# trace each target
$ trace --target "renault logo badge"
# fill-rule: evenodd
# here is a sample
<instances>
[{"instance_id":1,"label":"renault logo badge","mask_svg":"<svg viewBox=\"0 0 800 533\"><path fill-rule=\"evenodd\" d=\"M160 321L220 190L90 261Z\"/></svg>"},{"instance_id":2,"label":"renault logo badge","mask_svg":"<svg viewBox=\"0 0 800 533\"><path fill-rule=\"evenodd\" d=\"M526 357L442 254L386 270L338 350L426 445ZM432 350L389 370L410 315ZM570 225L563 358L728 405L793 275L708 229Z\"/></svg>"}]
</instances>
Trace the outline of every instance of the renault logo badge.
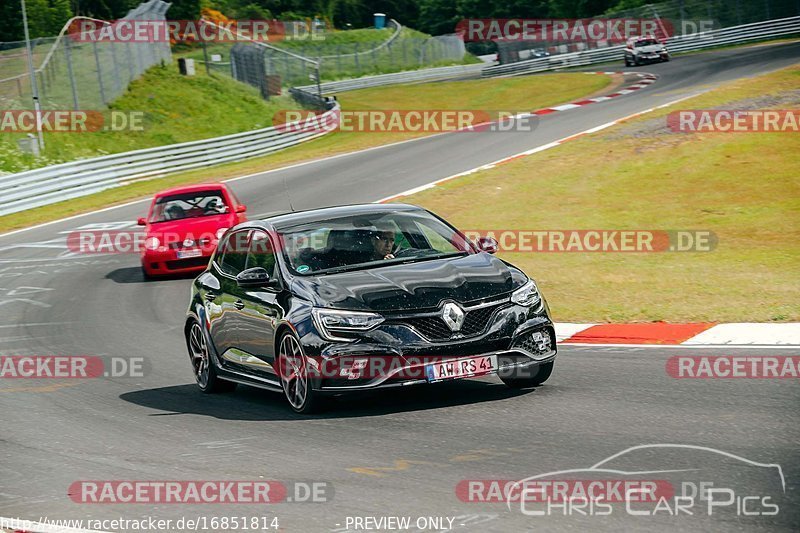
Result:
<instances>
[{"instance_id":1,"label":"renault logo badge","mask_svg":"<svg viewBox=\"0 0 800 533\"><path fill-rule=\"evenodd\" d=\"M448 302L443 306L442 313L442 318L451 331L455 332L460 330L464 322L465 317L465 313L455 302Z\"/></svg>"}]
</instances>

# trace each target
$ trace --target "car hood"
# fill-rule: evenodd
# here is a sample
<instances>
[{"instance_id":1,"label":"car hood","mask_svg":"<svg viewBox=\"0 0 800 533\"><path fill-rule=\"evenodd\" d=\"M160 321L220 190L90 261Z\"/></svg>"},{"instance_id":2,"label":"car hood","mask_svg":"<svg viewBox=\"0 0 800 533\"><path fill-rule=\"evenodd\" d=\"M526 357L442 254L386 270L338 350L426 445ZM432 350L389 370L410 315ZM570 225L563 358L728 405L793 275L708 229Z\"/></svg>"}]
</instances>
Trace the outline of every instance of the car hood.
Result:
<instances>
[{"instance_id":1,"label":"car hood","mask_svg":"<svg viewBox=\"0 0 800 533\"><path fill-rule=\"evenodd\" d=\"M147 236L154 236L170 235L182 238L191 236L195 238L200 238L203 236L208 236L215 237L216 232L221 228L227 228L236 224L235 217L230 214L223 214L212 216L200 217L150 224L147 229Z\"/></svg>"},{"instance_id":2,"label":"car hood","mask_svg":"<svg viewBox=\"0 0 800 533\"><path fill-rule=\"evenodd\" d=\"M654 53L661 52L664 47L662 44L656 44L654 45L649 45L637 47L637 51L641 53Z\"/></svg>"},{"instance_id":3,"label":"car hood","mask_svg":"<svg viewBox=\"0 0 800 533\"><path fill-rule=\"evenodd\" d=\"M295 278L292 285L293 292L317 306L350 310L395 311L434 309L444 300L454 300L462 303L504 295L524 284L527 278L520 270L487 253L481 253L457 257L423 261L333 274Z\"/></svg>"}]
</instances>

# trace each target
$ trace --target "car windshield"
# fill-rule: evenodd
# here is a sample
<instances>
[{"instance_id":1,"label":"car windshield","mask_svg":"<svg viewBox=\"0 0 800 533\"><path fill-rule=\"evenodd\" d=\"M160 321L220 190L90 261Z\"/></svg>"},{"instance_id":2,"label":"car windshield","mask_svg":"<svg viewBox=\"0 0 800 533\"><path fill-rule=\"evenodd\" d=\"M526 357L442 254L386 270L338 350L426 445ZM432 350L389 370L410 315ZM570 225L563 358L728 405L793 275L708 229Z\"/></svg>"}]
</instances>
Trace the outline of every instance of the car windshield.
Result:
<instances>
[{"instance_id":1,"label":"car windshield","mask_svg":"<svg viewBox=\"0 0 800 533\"><path fill-rule=\"evenodd\" d=\"M220 190L210 190L164 196L157 199L152 211L149 222L154 223L206 216L213 216L228 213L229 209Z\"/></svg>"},{"instance_id":2,"label":"car windshield","mask_svg":"<svg viewBox=\"0 0 800 533\"><path fill-rule=\"evenodd\" d=\"M660 44L654 39L641 39L636 42L636 46L639 47L654 45Z\"/></svg>"},{"instance_id":3,"label":"car windshield","mask_svg":"<svg viewBox=\"0 0 800 533\"><path fill-rule=\"evenodd\" d=\"M283 252L288 264L296 274L307 275L379 267L391 264L421 261L475 252L472 245L458 232L428 212L420 210L399 212L362 214L317 221L277 229L283 244Z\"/></svg>"}]
</instances>

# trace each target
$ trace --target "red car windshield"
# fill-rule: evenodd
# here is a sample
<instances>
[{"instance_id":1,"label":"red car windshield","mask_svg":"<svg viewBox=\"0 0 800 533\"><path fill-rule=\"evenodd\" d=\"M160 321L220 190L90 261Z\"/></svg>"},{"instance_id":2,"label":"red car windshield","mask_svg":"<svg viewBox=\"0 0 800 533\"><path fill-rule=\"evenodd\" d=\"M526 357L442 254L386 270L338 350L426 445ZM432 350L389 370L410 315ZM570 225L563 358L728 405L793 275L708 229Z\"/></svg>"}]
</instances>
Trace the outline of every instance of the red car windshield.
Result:
<instances>
[{"instance_id":1,"label":"red car windshield","mask_svg":"<svg viewBox=\"0 0 800 533\"><path fill-rule=\"evenodd\" d=\"M214 216L228 213L230 210L219 190L202 191L165 196L157 199L148 222L154 223L209 216Z\"/></svg>"}]
</instances>

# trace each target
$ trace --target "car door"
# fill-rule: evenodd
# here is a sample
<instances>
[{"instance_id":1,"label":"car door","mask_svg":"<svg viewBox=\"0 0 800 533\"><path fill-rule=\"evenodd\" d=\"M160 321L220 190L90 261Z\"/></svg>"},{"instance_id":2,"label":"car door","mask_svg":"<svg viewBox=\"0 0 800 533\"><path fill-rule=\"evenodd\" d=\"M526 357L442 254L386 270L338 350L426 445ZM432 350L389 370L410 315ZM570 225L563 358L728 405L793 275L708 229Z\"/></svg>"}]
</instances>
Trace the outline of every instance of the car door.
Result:
<instances>
[{"instance_id":1,"label":"car door","mask_svg":"<svg viewBox=\"0 0 800 533\"><path fill-rule=\"evenodd\" d=\"M241 296L242 292L236 281L236 275L244 269L247 255L247 247L250 230L244 229L230 233L220 245L220 252L215 257L212 263L212 267L219 286L216 290L210 287L206 289L204 297L207 314L209 318L209 332L215 347L223 362L231 360L231 352L239 349L240 340L241 316L244 306Z\"/></svg>"},{"instance_id":2,"label":"car door","mask_svg":"<svg viewBox=\"0 0 800 533\"><path fill-rule=\"evenodd\" d=\"M244 306L242 314L241 349L251 356L250 360L251 370L272 377L274 373L272 367L276 350L273 344L275 328L285 313L279 302L282 284L276 262L275 249L272 240L266 231L255 229L251 235L245 269L261 267L266 269L273 283L269 286L244 288L242 295Z\"/></svg>"}]
</instances>

